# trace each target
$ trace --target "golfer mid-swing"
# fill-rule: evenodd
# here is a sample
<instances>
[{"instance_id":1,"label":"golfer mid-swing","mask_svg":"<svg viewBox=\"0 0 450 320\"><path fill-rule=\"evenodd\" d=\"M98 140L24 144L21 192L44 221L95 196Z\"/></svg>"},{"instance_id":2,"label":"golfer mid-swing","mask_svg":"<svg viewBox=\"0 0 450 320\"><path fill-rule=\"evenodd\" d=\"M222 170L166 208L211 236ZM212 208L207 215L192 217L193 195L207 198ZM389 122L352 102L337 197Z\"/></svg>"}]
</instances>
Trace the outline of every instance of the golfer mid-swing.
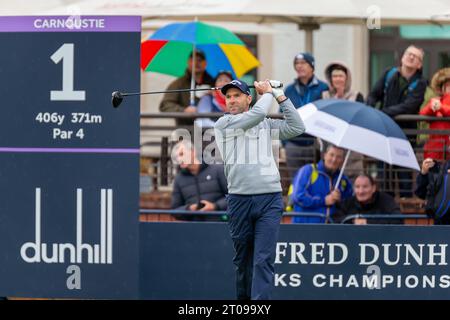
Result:
<instances>
[{"instance_id":1,"label":"golfer mid-swing","mask_svg":"<svg viewBox=\"0 0 450 320\"><path fill-rule=\"evenodd\" d=\"M272 151L272 139L288 139L302 134L305 130L303 122L292 103L284 94L282 89L272 88L268 80L254 83L257 93L262 96L250 111L249 106L252 100L248 85L240 80L234 80L221 88L226 100L226 105L229 112L220 118L215 125L215 133L217 145L223 159L229 194L227 198L230 231L235 251L234 263L236 268L237 299L270 299L274 278L274 264L276 244L283 207L280 179L280 175ZM274 95L284 115L284 120L266 119Z\"/></svg>"}]
</instances>

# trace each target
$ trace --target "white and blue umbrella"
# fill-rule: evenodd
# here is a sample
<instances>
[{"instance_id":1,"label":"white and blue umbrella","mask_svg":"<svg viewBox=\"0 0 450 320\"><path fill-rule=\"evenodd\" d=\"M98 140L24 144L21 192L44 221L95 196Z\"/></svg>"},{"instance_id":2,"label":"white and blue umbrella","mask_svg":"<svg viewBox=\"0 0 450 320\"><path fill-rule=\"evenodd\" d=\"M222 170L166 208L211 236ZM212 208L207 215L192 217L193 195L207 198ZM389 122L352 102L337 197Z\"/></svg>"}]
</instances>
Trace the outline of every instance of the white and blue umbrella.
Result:
<instances>
[{"instance_id":1,"label":"white and blue umbrella","mask_svg":"<svg viewBox=\"0 0 450 320\"><path fill-rule=\"evenodd\" d=\"M361 103L338 99L328 99L324 100L319 100L297 109L306 127L306 133L324 140L342 148L357 152L385 162L390 164L413 169L420 170L417 160L412 147L405 134L392 118L378 110ZM344 170L349 155L348 151L343 167Z\"/></svg>"}]
</instances>

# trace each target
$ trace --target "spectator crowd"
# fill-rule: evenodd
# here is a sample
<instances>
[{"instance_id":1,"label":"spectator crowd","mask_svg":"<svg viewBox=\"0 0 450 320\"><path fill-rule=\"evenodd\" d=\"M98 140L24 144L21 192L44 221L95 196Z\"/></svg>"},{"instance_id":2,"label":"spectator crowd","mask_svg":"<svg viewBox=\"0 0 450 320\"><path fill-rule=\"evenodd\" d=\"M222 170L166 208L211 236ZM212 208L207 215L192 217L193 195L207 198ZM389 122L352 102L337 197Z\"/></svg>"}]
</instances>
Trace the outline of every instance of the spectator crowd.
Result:
<instances>
[{"instance_id":1,"label":"spectator crowd","mask_svg":"<svg viewBox=\"0 0 450 320\"><path fill-rule=\"evenodd\" d=\"M362 154L352 153L338 186L336 183L345 158L345 150L306 134L282 141L291 186L286 201L286 210L301 213L320 213L322 216L293 216L292 223L318 223L341 222L347 215L362 214L401 214L400 209L394 194L382 192L378 184L385 181L383 162L377 162L375 175L365 167ZM450 117L450 68L438 69L430 81L423 77L422 70L425 51L413 44L405 49L399 65L387 68L371 89L367 97L352 88L351 70L342 62L331 62L326 66L323 81L315 71L315 58L308 52L298 53L293 59L293 68L296 75L294 80L285 87L284 93L297 109L320 99L341 99L363 103L370 107L376 108L395 120L403 130L417 129L417 122L396 121L398 115L423 115L437 117ZM426 212L434 219L436 224L450 224L449 212L450 188L445 188L450 168L449 136L437 133L429 136L423 147L424 159L414 184L412 171L394 168L398 184L398 197L405 198L418 197L426 200ZM198 161L193 147L185 142L175 146L179 169L173 188L172 208L196 211L200 214L189 219L205 220L200 211L226 210L227 185L222 164L207 165ZM189 93L166 93L160 104L160 112L207 113L216 112L229 113L229 100L218 90L212 90L202 96L190 97ZM224 70L213 76L206 73L207 57L204 52L198 50L195 55L196 59L195 82L196 86L222 87L234 80L231 70ZM189 88L191 84L192 53L188 61L185 75L171 83L167 89ZM205 129L214 127L215 119L198 118L194 124ZM429 128L440 130L450 129L450 121L432 121ZM401 220L387 219L370 220L358 219L353 223L401 223ZM193 119L182 119L177 123L194 125ZM320 160L315 164L308 160L314 158L314 154L321 154ZM415 138L411 141L412 147L417 147Z\"/></svg>"}]
</instances>

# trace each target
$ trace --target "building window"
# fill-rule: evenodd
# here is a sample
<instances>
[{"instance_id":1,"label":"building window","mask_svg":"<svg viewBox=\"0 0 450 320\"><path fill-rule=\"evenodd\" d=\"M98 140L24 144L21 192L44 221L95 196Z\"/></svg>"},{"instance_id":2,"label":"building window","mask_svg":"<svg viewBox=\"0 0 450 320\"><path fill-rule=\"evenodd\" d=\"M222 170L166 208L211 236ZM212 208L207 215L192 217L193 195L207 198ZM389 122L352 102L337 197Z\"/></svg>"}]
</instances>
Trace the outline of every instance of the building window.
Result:
<instances>
[{"instance_id":1,"label":"building window","mask_svg":"<svg viewBox=\"0 0 450 320\"><path fill-rule=\"evenodd\" d=\"M394 52L372 52L370 56L370 87L372 88L375 84L377 80L381 77L383 73L386 69L395 65L395 59Z\"/></svg>"},{"instance_id":2,"label":"building window","mask_svg":"<svg viewBox=\"0 0 450 320\"><path fill-rule=\"evenodd\" d=\"M450 67L450 52L446 51L448 52L440 52L439 55L439 60L438 65L439 63L439 68L443 68Z\"/></svg>"}]
</instances>

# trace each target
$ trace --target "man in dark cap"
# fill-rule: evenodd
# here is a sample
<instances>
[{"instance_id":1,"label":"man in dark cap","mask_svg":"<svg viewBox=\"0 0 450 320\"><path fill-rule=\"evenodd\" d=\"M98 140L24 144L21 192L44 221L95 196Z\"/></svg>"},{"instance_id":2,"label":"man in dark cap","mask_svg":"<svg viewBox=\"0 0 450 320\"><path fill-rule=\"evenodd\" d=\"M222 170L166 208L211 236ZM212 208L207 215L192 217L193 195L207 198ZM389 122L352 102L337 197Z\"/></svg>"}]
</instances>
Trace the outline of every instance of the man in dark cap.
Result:
<instances>
[{"instance_id":1,"label":"man in dark cap","mask_svg":"<svg viewBox=\"0 0 450 320\"><path fill-rule=\"evenodd\" d=\"M237 299L270 299L274 281L274 268L275 252L279 226L283 209L282 188L280 182L280 175L272 151L272 139L287 139L302 134L305 130L303 122L293 105L280 88L272 88L268 80L254 83L257 93L262 96L249 111L249 106L252 99L247 83L234 79L220 89L225 96L228 113L218 119L214 126L217 145L224 162L225 175L227 179L229 195L227 199L230 231L235 251L234 263L236 268ZM283 120L266 118L274 96L284 116Z\"/></svg>"},{"instance_id":2,"label":"man in dark cap","mask_svg":"<svg viewBox=\"0 0 450 320\"><path fill-rule=\"evenodd\" d=\"M293 62L297 77L291 84L286 87L285 94L292 102L295 107L299 108L311 102L321 99L323 92L328 90L328 85L316 77L314 73L315 69L315 58L309 53L304 52L296 55ZM283 141L286 153L286 161L290 177L293 179L297 170L306 164L312 161L314 157L314 139L311 135L304 134L301 138L297 137L287 141Z\"/></svg>"},{"instance_id":3,"label":"man in dark cap","mask_svg":"<svg viewBox=\"0 0 450 320\"><path fill-rule=\"evenodd\" d=\"M310 53L299 53L294 58L294 68L297 74L297 77L294 82L287 86L285 92L296 108L298 108L311 102L321 99L322 92L328 90L327 84L316 77L314 73L315 69L315 59Z\"/></svg>"}]
</instances>

